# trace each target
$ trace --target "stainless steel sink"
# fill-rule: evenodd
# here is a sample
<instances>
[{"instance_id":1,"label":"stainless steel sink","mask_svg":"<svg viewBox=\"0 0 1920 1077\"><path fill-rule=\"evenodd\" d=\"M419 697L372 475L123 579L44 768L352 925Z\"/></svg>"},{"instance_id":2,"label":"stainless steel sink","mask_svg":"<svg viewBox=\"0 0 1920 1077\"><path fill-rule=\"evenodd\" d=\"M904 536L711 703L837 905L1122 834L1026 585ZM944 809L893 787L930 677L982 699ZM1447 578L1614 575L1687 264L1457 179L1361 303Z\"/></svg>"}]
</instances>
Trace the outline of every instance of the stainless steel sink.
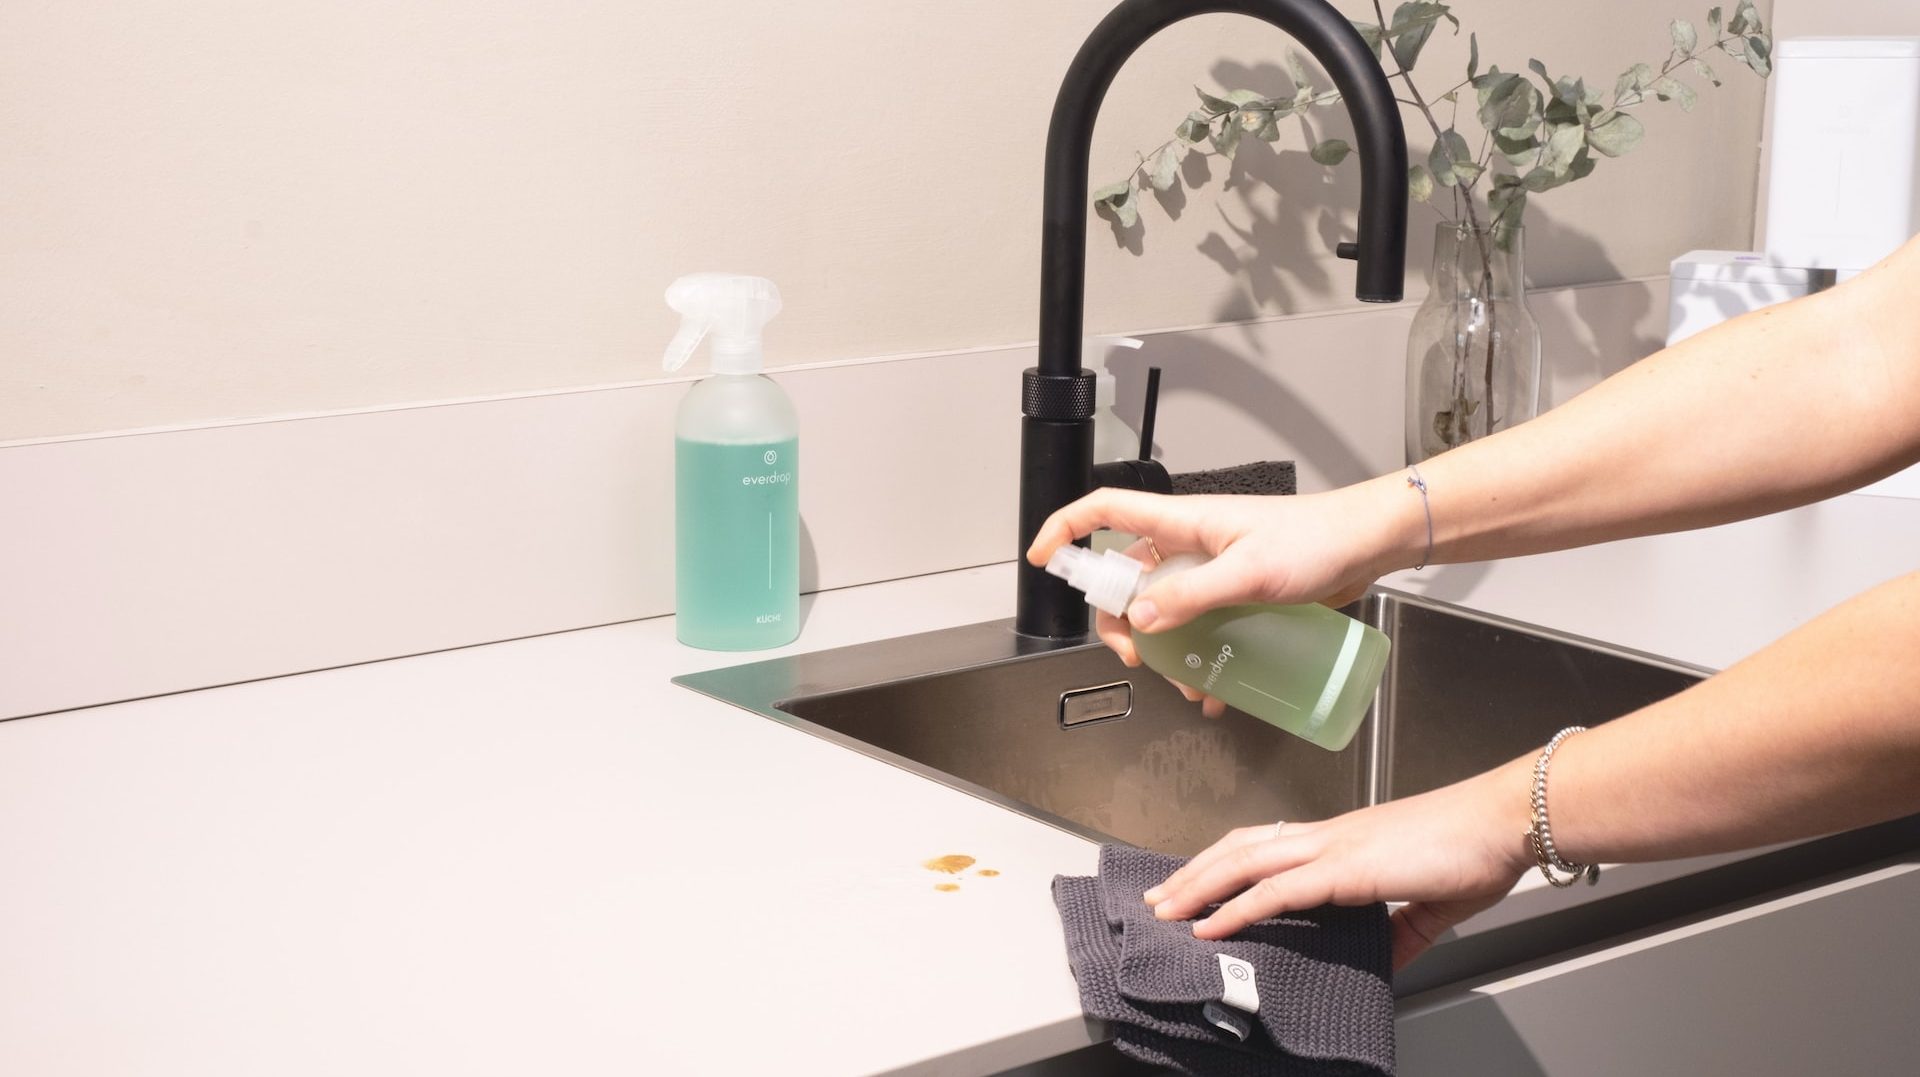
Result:
<instances>
[{"instance_id":1,"label":"stainless steel sink","mask_svg":"<svg viewBox=\"0 0 1920 1077\"><path fill-rule=\"evenodd\" d=\"M1149 670L1129 670L1101 645L1047 646L1015 635L1011 621L994 622L687 675L676 682L1089 838L1122 841L1181 855L1197 852L1232 827L1271 820L1320 818L1366 804L1435 788L1534 749L1564 725L1596 725L1686 688L1710 671L1378 588L1346 611L1383 630L1393 642L1392 659L1371 713L1348 749L1332 754L1237 711L1213 722Z\"/></svg>"}]
</instances>

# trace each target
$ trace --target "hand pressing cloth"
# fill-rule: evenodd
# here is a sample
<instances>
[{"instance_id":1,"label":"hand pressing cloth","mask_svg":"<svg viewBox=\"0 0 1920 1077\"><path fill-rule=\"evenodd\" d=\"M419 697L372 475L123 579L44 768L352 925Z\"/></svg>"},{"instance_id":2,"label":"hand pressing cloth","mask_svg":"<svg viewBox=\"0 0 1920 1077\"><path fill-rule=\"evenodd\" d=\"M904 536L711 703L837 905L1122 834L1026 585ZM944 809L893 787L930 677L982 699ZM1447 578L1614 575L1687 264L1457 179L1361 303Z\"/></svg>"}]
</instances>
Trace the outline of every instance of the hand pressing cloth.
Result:
<instances>
[{"instance_id":1,"label":"hand pressing cloth","mask_svg":"<svg viewBox=\"0 0 1920 1077\"><path fill-rule=\"evenodd\" d=\"M1242 1074L1361 1075L1392 1073L1394 1064L1390 933L1384 904L1353 908L1328 906L1255 923L1225 941L1194 939L1190 922L1158 920L1141 895L1173 874L1186 860L1125 846L1103 846L1098 877L1055 877L1053 890L1066 938L1069 960L1087 1013L1109 1023L1117 1046L1128 1055L1202 1077L1237 1077Z\"/></svg>"}]
</instances>

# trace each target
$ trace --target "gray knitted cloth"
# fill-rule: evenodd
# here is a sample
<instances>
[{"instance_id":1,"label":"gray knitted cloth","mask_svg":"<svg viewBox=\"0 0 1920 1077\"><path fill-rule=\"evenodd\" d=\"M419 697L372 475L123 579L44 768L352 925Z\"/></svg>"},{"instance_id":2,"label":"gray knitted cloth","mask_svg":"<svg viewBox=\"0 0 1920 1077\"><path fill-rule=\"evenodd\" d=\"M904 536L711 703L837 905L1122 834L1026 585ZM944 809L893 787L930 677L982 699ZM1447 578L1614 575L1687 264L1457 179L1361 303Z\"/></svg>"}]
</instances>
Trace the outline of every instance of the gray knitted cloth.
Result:
<instances>
[{"instance_id":1,"label":"gray knitted cloth","mask_svg":"<svg viewBox=\"0 0 1920 1077\"><path fill-rule=\"evenodd\" d=\"M1097 878L1056 876L1053 892L1065 931L1069 961L1088 1014L1108 1022L1118 1048L1144 1061L1204 1077L1278 1074L1325 1075L1392 1074L1394 1063L1390 938L1384 905L1352 908L1329 906L1252 925L1229 940L1196 941L1187 922L1159 921L1140 897L1186 861L1126 846L1105 846ZM1229 1003L1250 1007L1248 985L1257 990L1257 1014L1244 1014ZM1228 985L1229 971L1243 983Z\"/></svg>"}]
</instances>

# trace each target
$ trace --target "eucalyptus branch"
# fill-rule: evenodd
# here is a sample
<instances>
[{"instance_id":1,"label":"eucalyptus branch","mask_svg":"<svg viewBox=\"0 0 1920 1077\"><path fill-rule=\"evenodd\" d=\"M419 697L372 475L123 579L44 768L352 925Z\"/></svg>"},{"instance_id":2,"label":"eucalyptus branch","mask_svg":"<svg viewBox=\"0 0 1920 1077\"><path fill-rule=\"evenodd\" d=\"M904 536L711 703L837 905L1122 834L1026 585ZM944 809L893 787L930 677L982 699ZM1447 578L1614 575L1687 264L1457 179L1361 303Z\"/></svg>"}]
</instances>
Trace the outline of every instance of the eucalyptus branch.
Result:
<instances>
[{"instance_id":1,"label":"eucalyptus branch","mask_svg":"<svg viewBox=\"0 0 1920 1077\"><path fill-rule=\"evenodd\" d=\"M1614 158L1634 150L1645 135L1643 124L1630 113L1653 97L1692 110L1698 93L1675 75L1688 65L1714 87L1722 85L1702 56L1717 52L1740 62L1762 78L1770 74L1772 43L1752 0L1738 0L1728 20L1719 6L1707 12L1705 44L1690 22L1675 19L1668 27L1671 45L1660 67L1637 62L1616 79L1610 98L1578 77L1552 77L1540 59L1529 60L1526 73L1481 68L1477 35L1470 34L1465 77L1431 99L1415 81L1416 62L1441 21L1462 29L1449 4L1438 0L1405 0L1388 17L1382 0L1369 0L1376 22L1354 22L1355 29L1378 57L1387 78L1405 88L1393 100L1417 113L1433 137L1429 154L1409 168L1408 193L1459 229L1463 273L1474 323L1487 331L1463 335L1449 358L1450 399L1425 416L1441 444L1454 445L1491 432L1506 419L1495 413L1497 311L1510 301L1495 278L1495 249L1509 251L1518 237L1530 198L1592 175L1600 158ZM1125 230L1139 227L1139 192L1172 190L1185 154L1211 151L1232 161L1245 134L1270 143L1280 139L1279 121L1341 100L1337 91L1319 92L1297 57L1289 57L1293 91L1273 98L1238 88L1217 96L1195 87L1202 106L1189 112L1170 140L1141 155L1127 177L1092 193L1096 208ZM1352 151L1343 139L1310 141L1309 155L1322 166L1338 166ZM1460 95L1470 90L1481 139L1476 153L1460 130ZM1434 106L1442 100L1452 105L1443 125ZM1453 215L1434 195L1446 187Z\"/></svg>"},{"instance_id":2,"label":"eucalyptus branch","mask_svg":"<svg viewBox=\"0 0 1920 1077\"><path fill-rule=\"evenodd\" d=\"M1441 20L1461 30L1450 5L1439 0L1408 0L1397 5L1390 19L1381 0L1370 0L1376 22L1353 24L1380 58L1389 79L1398 79L1406 92L1395 101L1417 112L1434 139L1432 152L1409 170L1409 193L1429 204L1437 186L1451 189L1456 216L1477 233L1486 231L1504 248L1519 230L1530 197L1590 176L1600 159L1629 153L1642 139L1645 127L1630 114L1651 96L1691 111L1698 93L1675 75L1688 65L1714 87L1722 84L1702 57L1716 51L1742 63L1763 78L1770 73L1772 42L1752 0L1738 0L1728 20L1719 6L1707 12L1705 42L1685 19L1669 24L1672 46L1660 67L1636 63L1617 79L1610 101L1577 77L1552 78L1538 59L1527 64L1537 80L1495 66L1480 70L1477 36L1471 35L1466 77L1429 99L1413 76L1421 52ZM1272 143L1280 139L1279 120L1340 101L1337 91L1319 92L1296 57L1289 57L1294 92L1271 98L1236 89L1217 97L1196 87L1202 105L1177 127L1174 138L1142 155L1126 178L1093 192L1095 207L1125 229L1139 226L1138 193L1145 190L1168 191L1178 179L1178 161L1205 145L1231 162L1244 135ZM1460 132L1459 94L1472 89L1483 140L1475 153ZM1352 150L1343 139L1324 139L1309 146L1310 157L1325 166L1338 165ZM1433 104L1449 101L1451 114L1443 125Z\"/></svg>"}]
</instances>

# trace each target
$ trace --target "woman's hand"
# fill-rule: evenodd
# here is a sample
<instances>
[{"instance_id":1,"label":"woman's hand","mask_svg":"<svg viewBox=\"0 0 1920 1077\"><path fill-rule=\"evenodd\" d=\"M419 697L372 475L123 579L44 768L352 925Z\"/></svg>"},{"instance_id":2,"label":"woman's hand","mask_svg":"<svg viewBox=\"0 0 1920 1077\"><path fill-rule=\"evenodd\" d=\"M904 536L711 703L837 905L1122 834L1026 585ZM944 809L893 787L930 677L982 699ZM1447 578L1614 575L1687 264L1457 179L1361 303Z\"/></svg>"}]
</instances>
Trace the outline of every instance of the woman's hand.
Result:
<instances>
[{"instance_id":1,"label":"woman's hand","mask_svg":"<svg viewBox=\"0 0 1920 1077\"><path fill-rule=\"evenodd\" d=\"M1041 527L1026 555L1031 563L1042 567L1056 549L1106 526L1143 537L1128 553L1150 566L1155 563L1144 540L1150 539L1163 557L1192 551L1212 556L1212 561L1153 583L1132 605L1124 619L1100 613L1095 620L1099 636L1129 667L1141 664L1128 629L1156 632L1176 627L1213 608L1250 603L1343 605L1359 597L1382 573L1401 566L1403 533L1420 507L1388 478L1319 494L1287 497L1247 496L1169 496L1100 488L1054 513ZM1207 698L1202 709L1217 718L1225 705ZM1177 685L1190 701L1204 698L1191 689Z\"/></svg>"},{"instance_id":2,"label":"woman's hand","mask_svg":"<svg viewBox=\"0 0 1920 1077\"><path fill-rule=\"evenodd\" d=\"M1188 919L1219 901L1224 905L1192 926L1196 939L1224 939L1256 921L1325 904L1358 905L1379 901L1409 903L1392 915L1394 968L1400 968L1426 950L1441 932L1497 903L1532 865L1525 845L1527 772L1525 760L1422 795L1361 809L1319 822L1289 822L1277 832L1273 824L1234 830L1143 896L1160 919Z\"/></svg>"}]
</instances>

